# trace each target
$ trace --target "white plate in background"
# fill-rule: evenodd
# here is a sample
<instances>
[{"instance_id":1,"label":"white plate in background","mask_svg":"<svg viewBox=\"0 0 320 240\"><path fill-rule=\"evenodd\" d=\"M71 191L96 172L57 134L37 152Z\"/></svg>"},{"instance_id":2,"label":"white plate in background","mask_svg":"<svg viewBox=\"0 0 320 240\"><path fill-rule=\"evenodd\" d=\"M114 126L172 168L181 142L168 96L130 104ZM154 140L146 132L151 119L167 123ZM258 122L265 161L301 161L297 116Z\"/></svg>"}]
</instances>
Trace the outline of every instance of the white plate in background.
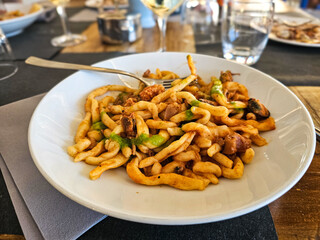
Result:
<instances>
[{"instance_id":1,"label":"white plate in background","mask_svg":"<svg viewBox=\"0 0 320 240\"><path fill-rule=\"evenodd\" d=\"M136 184L128 177L124 168L110 170L102 174L100 178L94 181L89 179L89 173L94 167L81 162L75 163L66 151L67 147L74 144L73 139L79 123L84 117L84 103L89 92L98 87L109 84L122 84L117 75L85 71L79 71L65 79L52 89L41 101L34 112L29 127L28 139L30 151L35 164L46 179L58 190L71 199L91 209L117 218L144 223L174 225L204 223L223 220L239 216L258 209L277 199L295 185L304 174L312 160L315 148L315 135L313 122L305 107L295 95L283 85L271 77L255 69L222 59L204 55L192 54L197 69L197 73L205 80L209 81L210 76L219 76L220 71L230 70L241 74L234 79L248 87L249 96L260 99L270 111L276 122L276 130L262 133L262 136L268 140L269 144L263 147L253 147L256 154L251 164L246 165L243 177L237 180L232 180L221 178L219 185L210 185L203 191L184 191L165 186L147 186ZM100 62L94 65L96 66L122 69L142 75L145 70L149 69L153 72L158 68L162 70L171 70L182 76L189 74L186 58L187 53L164 52L166 53L149 53L129 55ZM137 81L120 76L128 81Z\"/></svg>"},{"instance_id":2,"label":"white plate in background","mask_svg":"<svg viewBox=\"0 0 320 240\"><path fill-rule=\"evenodd\" d=\"M5 33L7 37L11 37L19 34L27 27L34 23L37 19L42 13L43 12L43 8L39 5L39 10L30 14L29 11L31 8L33 4L11 3L6 3L5 6L8 12L16 10L19 10L26 15L23 16L14 18L6 20L0 21L0 26L4 33Z\"/></svg>"},{"instance_id":3,"label":"white plate in background","mask_svg":"<svg viewBox=\"0 0 320 240\"><path fill-rule=\"evenodd\" d=\"M275 20L282 21L286 21L289 23L301 24L309 21L312 20L311 24L312 23L318 24L320 27L320 21L316 19L308 17L295 17L283 15L281 16L275 16ZM291 45L307 47L320 47L320 43L309 43L301 42L296 40L292 40L280 38L275 35L275 34L271 32L269 35L269 39L279 42Z\"/></svg>"}]
</instances>

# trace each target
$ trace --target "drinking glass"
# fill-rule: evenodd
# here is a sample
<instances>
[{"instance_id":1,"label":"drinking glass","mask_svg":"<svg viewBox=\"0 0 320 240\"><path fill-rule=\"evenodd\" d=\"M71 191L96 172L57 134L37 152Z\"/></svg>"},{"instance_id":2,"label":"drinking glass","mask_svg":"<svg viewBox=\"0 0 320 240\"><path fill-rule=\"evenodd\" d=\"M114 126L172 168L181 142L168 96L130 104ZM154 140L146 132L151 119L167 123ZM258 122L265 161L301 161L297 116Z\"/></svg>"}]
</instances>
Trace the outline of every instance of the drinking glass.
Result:
<instances>
[{"instance_id":1,"label":"drinking glass","mask_svg":"<svg viewBox=\"0 0 320 240\"><path fill-rule=\"evenodd\" d=\"M287 0L287 4L292 7L297 8L299 8L301 3L301 0Z\"/></svg>"},{"instance_id":2,"label":"drinking glass","mask_svg":"<svg viewBox=\"0 0 320 240\"><path fill-rule=\"evenodd\" d=\"M55 6L56 4L56 8L61 20L63 31L64 34L60 36L56 37L51 40L51 44L54 46L58 47L62 47L73 46L81 43L85 41L86 41L86 37L82 35L70 33L67 22L67 15L65 9L65 5L70 1L68 0L51 0L51 1Z\"/></svg>"},{"instance_id":3,"label":"drinking glass","mask_svg":"<svg viewBox=\"0 0 320 240\"><path fill-rule=\"evenodd\" d=\"M10 45L6 37L1 28L0 29L0 80L3 80L8 78L15 74L17 72L18 68L15 62L14 63L13 54Z\"/></svg>"},{"instance_id":4,"label":"drinking glass","mask_svg":"<svg viewBox=\"0 0 320 240\"><path fill-rule=\"evenodd\" d=\"M244 64L251 65L256 63L259 59L268 41L268 35L272 26L274 10L274 3L270 0L258 0L254 1L246 0L225 0L223 5L222 22L221 32L222 36L222 49L224 58Z\"/></svg>"},{"instance_id":5,"label":"drinking glass","mask_svg":"<svg viewBox=\"0 0 320 240\"><path fill-rule=\"evenodd\" d=\"M184 24L189 24L192 26L194 34L197 44L201 44L216 43L221 41L220 32L218 27L219 21L219 5L217 0L187 0L182 4L181 15L181 22Z\"/></svg>"},{"instance_id":6,"label":"drinking glass","mask_svg":"<svg viewBox=\"0 0 320 240\"><path fill-rule=\"evenodd\" d=\"M182 4L184 0L141 0L144 5L153 11L157 16L157 21L160 32L160 47L159 51L163 53L166 49L166 45L165 41L166 33L167 20L168 16L172 13Z\"/></svg>"},{"instance_id":7,"label":"drinking glass","mask_svg":"<svg viewBox=\"0 0 320 240\"><path fill-rule=\"evenodd\" d=\"M149 9L139 0L129 0L129 12L134 14L138 14L138 12L141 16L141 24L142 28L153 28L155 25L155 20L153 16L153 12Z\"/></svg>"},{"instance_id":8,"label":"drinking glass","mask_svg":"<svg viewBox=\"0 0 320 240\"><path fill-rule=\"evenodd\" d=\"M0 15L4 14L8 11L7 10L4 4L3 0L0 0Z\"/></svg>"}]
</instances>

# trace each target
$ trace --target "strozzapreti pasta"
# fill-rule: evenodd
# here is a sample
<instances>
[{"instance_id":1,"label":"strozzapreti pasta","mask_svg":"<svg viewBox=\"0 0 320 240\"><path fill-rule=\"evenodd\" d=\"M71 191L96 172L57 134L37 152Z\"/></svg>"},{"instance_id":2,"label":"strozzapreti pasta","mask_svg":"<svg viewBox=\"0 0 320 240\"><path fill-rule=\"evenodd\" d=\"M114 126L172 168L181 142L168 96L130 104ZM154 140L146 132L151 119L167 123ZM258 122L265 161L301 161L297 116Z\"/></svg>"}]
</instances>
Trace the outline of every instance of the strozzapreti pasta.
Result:
<instances>
[{"instance_id":1,"label":"strozzapreti pasta","mask_svg":"<svg viewBox=\"0 0 320 240\"><path fill-rule=\"evenodd\" d=\"M162 85L142 86L138 89L131 89L125 86L107 85L94 90L88 95L85 105L85 116L75 135L75 145L68 147L68 154L73 157L75 162L83 161L88 164L97 166L88 174L92 180L98 179L105 171L123 166L126 170L129 177L136 183L147 185L159 185L163 184L184 190L204 190L210 183L218 184L221 177L232 179L242 178L244 170L244 165L250 163L254 157L254 151L252 145L262 146L268 143L259 133L275 129L275 123L268 110L258 99L250 98L246 87L233 80L235 74L230 71L222 72L219 78L213 77L209 83L205 83L197 73L191 56L187 55L187 59L191 74L187 78L174 80L170 89L166 90ZM173 72L156 70L156 74L148 70L144 73L144 77L159 79L174 79L180 77ZM111 91L120 91L119 95L115 98L106 94Z\"/></svg>"}]
</instances>

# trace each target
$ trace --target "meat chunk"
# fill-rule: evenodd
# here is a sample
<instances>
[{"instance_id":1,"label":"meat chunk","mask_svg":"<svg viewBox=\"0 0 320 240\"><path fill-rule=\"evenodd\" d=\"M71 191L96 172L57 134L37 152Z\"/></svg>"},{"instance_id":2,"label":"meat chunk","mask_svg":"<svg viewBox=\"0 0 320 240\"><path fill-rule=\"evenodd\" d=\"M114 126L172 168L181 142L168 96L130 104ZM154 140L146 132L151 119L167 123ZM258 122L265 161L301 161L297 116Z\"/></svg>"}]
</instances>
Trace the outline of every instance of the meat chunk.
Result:
<instances>
[{"instance_id":1,"label":"meat chunk","mask_svg":"<svg viewBox=\"0 0 320 240\"><path fill-rule=\"evenodd\" d=\"M179 113L180 111L180 105L177 103L171 103L170 105L169 103L165 110L161 112L159 116L160 116L161 119L167 121L173 116Z\"/></svg>"},{"instance_id":2,"label":"meat chunk","mask_svg":"<svg viewBox=\"0 0 320 240\"><path fill-rule=\"evenodd\" d=\"M148 68L144 73L143 76L144 77L148 78L150 76L151 72Z\"/></svg>"},{"instance_id":3,"label":"meat chunk","mask_svg":"<svg viewBox=\"0 0 320 240\"><path fill-rule=\"evenodd\" d=\"M251 140L244 137L237 133L233 132L225 137L225 143L223 151L224 154L231 155L237 152L241 152L240 153L247 151L245 150L251 147Z\"/></svg>"},{"instance_id":4,"label":"meat chunk","mask_svg":"<svg viewBox=\"0 0 320 240\"><path fill-rule=\"evenodd\" d=\"M133 105L138 102L138 99L136 98L131 97L127 99L123 106L125 107L129 107Z\"/></svg>"},{"instance_id":5,"label":"meat chunk","mask_svg":"<svg viewBox=\"0 0 320 240\"><path fill-rule=\"evenodd\" d=\"M264 118L268 118L270 116L270 112L268 110L258 99L250 98L248 101L248 105L247 107L249 112L251 112L255 114L258 120L259 119Z\"/></svg>"},{"instance_id":6,"label":"meat chunk","mask_svg":"<svg viewBox=\"0 0 320 240\"><path fill-rule=\"evenodd\" d=\"M127 137L134 137L136 136L135 127L135 120L134 115L133 113L128 116L124 115L123 115L121 119L121 124Z\"/></svg>"},{"instance_id":7,"label":"meat chunk","mask_svg":"<svg viewBox=\"0 0 320 240\"><path fill-rule=\"evenodd\" d=\"M228 82L233 82L233 75L241 75L238 73L232 73L232 72L228 70L225 72L221 71L219 80L223 83Z\"/></svg>"},{"instance_id":8,"label":"meat chunk","mask_svg":"<svg viewBox=\"0 0 320 240\"><path fill-rule=\"evenodd\" d=\"M225 144L225 140L221 137L216 137L213 139L213 143L217 143L221 146L223 146Z\"/></svg>"},{"instance_id":9,"label":"meat chunk","mask_svg":"<svg viewBox=\"0 0 320 240\"><path fill-rule=\"evenodd\" d=\"M222 72L221 70L220 77L221 78L219 78L222 83L227 82L231 82L233 81L233 77L231 71L227 70L226 72Z\"/></svg>"},{"instance_id":10,"label":"meat chunk","mask_svg":"<svg viewBox=\"0 0 320 240\"><path fill-rule=\"evenodd\" d=\"M141 100L146 101L150 101L152 98L165 91L165 90L164 86L160 85L154 85L144 88L139 94Z\"/></svg>"},{"instance_id":11,"label":"meat chunk","mask_svg":"<svg viewBox=\"0 0 320 240\"><path fill-rule=\"evenodd\" d=\"M129 93L123 92L119 94L116 99L114 103L114 105L131 106L130 104L133 103L132 105L136 102L140 101L139 100L139 96L132 94L134 93Z\"/></svg>"}]
</instances>

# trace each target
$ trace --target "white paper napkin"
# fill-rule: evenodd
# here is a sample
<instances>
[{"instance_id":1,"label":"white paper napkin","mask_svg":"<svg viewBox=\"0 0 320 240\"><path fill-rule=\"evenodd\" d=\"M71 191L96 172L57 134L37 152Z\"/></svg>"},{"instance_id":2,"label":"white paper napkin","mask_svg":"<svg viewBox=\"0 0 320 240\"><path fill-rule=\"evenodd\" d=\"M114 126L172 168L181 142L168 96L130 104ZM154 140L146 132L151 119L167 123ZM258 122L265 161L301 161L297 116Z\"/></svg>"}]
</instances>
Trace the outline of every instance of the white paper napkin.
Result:
<instances>
[{"instance_id":1,"label":"white paper napkin","mask_svg":"<svg viewBox=\"0 0 320 240\"><path fill-rule=\"evenodd\" d=\"M20 223L26 238L33 239L33 231L30 227L30 216L31 215L40 232L45 239L75 239L106 217L105 215L98 213L80 205L66 197L49 184L40 173L34 164L29 152L27 137L29 121L35 108L43 96L43 94L6 105L0 108L0 121L1 125L0 132L0 152L17 189L11 186L9 192L18 215ZM21 199L17 198L19 192L25 204L24 209ZM8 178L8 174L5 174L7 183ZM6 169L3 163L1 169ZM30 215L26 212L26 208L29 210Z\"/></svg>"}]
</instances>

